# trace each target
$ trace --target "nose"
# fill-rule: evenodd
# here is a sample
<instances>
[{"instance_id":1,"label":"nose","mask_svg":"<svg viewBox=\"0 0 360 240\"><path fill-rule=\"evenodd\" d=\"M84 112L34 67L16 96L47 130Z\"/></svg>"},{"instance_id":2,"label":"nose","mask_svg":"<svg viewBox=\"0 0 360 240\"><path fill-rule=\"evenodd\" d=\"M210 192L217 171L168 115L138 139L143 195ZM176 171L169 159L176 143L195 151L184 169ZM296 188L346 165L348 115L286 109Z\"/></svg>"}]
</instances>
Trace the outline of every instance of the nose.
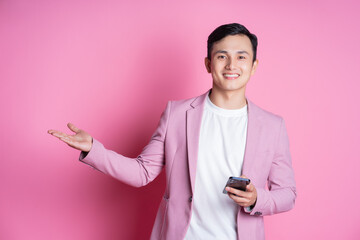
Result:
<instances>
[{"instance_id":1,"label":"nose","mask_svg":"<svg viewBox=\"0 0 360 240\"><path fill-rule=\"evenodd\" d=\"M228 58L227 64L226 65L226 69L231 70L235 68L235 62L232 58Z\"/></svg>"}]
</instances>

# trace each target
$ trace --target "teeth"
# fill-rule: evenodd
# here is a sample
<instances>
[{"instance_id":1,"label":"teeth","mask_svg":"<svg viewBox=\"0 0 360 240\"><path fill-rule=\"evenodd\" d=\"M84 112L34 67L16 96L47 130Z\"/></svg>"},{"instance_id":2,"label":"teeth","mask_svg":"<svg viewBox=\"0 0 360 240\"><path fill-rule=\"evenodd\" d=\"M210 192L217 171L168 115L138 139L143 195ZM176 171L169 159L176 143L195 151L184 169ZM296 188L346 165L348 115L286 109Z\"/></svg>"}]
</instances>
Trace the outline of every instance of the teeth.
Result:
<instances>
[{"instance_id":1,"label":"teeth","mask_svg":"<svg viewBox=\"0 0 360 240\"><path fill-rule=\"evenodd\" d=\"M224 76L229 77L237 77L240 75L236 74L224 74Z\"/></svg>"}]
</instances>

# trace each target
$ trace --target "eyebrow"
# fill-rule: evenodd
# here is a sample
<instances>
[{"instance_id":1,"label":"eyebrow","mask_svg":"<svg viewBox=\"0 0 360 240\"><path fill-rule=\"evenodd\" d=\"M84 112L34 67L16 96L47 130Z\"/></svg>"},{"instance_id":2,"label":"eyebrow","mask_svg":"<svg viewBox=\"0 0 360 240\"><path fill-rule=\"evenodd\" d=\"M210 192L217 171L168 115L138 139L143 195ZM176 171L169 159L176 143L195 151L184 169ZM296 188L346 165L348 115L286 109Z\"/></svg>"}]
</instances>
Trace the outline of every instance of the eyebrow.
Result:
<instances>
[{"instance_id":1,"label":"eyebrow","mask_svg":"<svg viewBox=\"0 0 360 240\"><path fill-rule=\"evenodd\" d=\"M214 53L215 54L220 53L227 54L228 52L224 50L219 50ZM246 51L242 50L243 51L238 51L235 53L241 54L245 54L249 55L250 54Z\"/></svg>"}]
</instances>

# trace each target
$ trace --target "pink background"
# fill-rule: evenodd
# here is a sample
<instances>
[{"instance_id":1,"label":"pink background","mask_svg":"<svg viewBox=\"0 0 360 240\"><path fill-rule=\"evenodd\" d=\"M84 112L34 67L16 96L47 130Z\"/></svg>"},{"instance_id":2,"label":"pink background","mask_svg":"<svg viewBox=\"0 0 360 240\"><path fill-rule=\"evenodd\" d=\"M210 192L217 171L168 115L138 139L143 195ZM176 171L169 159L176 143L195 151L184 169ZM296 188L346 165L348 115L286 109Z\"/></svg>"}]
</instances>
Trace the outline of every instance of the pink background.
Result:
<instances>
[{"instance_id":1,"label":"pink background","mask_svg":"<svg viewBox=\"0 0 360 240\"><path fill-rule=\"evenodd\" d=\"M136 189L125 185L77 161L79 153L45 133L50 128L65 130L68 120L89 132L107 147L128 156L135 157L148 141L168 100L182 99L202 94L211 87L211 77L206 73L203 63L206 52L207 35L219 24L241 22L259 37L259 68L248 86L247 96L255 103L286 118L298 190L298 196L295 208L289 212L265 218L267 239L360 239L359 146L359 111L360 39L359 16L360 6L357 1L251 1L142 1L80 0L54 1L0 0L0 89L1 123L0 148L0 239L88 239L147 239L150 235L157 208L164 189L164 174L144 188Z\"/></svg>"}]
</instances>

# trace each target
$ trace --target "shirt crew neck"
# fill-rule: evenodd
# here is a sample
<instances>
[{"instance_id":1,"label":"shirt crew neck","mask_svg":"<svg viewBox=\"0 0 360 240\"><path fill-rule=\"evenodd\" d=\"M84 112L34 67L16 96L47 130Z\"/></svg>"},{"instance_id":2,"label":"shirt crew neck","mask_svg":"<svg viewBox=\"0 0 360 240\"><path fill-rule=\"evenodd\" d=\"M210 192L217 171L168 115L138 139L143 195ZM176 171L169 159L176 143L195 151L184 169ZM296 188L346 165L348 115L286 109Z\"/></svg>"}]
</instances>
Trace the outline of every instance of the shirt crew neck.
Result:
<instances>
[{"instance_id":1,"label":"shirt crew neck","mask_svg":"<svg viewBox=\"0 0 360 240\"><path fill-rule=\"evenodd\" d=\"M247 104L243 107L239 109L227 109L221 108L212 103L209 97L209 95L207 95L205 103L205 107L209 110L216 114L223 116L230 117L238 117L247 115Z\"/></svg>"}]
</instances>

